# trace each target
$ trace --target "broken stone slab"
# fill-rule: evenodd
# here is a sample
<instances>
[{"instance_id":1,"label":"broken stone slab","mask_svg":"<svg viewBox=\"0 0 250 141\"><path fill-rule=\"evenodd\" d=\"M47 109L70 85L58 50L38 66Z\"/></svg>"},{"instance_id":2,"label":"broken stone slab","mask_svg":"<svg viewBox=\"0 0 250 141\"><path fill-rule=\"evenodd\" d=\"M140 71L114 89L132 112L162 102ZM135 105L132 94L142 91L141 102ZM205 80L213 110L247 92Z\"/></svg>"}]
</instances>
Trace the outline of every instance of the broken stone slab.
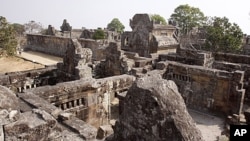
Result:
<instances>
[{"instance_id":1,"label":"broken stone slab","mask_svg":"<svg viewBox=\"0 0 250 141\"><path fill-rule=\"evenodd\" d=\"M7 88L3 86L0 86L0 110L3 109L5 109L10 112L12 110L19 110L19 104L18 99L12 91Z\"/></svg>"},{"instance_id":2,"label":"broken stone slab","mask_svg":"<svg viewBox=\"0 0 250 141\"><path fill-rule=\"evenodd\" d=\"M97 133L97 129L93 126L75 117L71 117L73 118L71 120L67 120L62 122L65 126L77 133L81 135L82 138L89 141L90 140L95 140Z\"/></svg>"},{"instance_id":3,"label":"broken stone slab","mask_svg":"<svg viewBox=\"0 0 250 141\"><path fill-rule=\"evenodd\" d=\"M187 111L184 101L180 94L176 85L173 81L163 80L160 75L150 75L137 79L137 80L128 91L128 92L124 100L124 107L123 111L115 125L114 130L114 134L106 138L107 141L141 141L139 140L150 141L154 140L156 141L167 140L171 141L175 140L196 141L203 141L201 133L197 128L193 120Z\"/></svg>"},{"instance_id":4,"label":"broken stone slab","mask_svg":"<svg viewBox=\"0 0 250 141\"><path fill-rule=\"evenodd\" d=\"M12 91L11 91L7 88L3 86L0 86L0 125L5 125L15 121L19 119L19 103L18 99Z\"/></svg>"},{"instance_id":5,"label":"broken stone slab","mask_svg":"<svg viewBox=\"0 0 250 141\"><path fill-rule=\"evenodd\" d=\"M38 109L34 109L33 111L26 112L21 114L19 120L15 122L13 122L4 126L5 135L5 139L8 140L35 140L46 141L48 138L48 136L51 131L55 126L57 122L56 121L52 116L44 111Z\"/></svg>"},{"instance_id":6,"label":"broken stone slab","mask_svg":"<svg viewBox=\"0 0 250 141\"><path fill-rule=\"evenodd\" d=\"M113 129L111 125L102 125L104 126L100 126L97 133L97 139L102 139L112 134L113 133Z\"/></svg>"},{"instance_id":7,"label":"broken stone slab","mask_svg":"<svg viewBox=\"0 0 250 141\"><path fill-rule=\"evenodd\" d=\"M43 110L37 109L33 109L33 112L37 114L44 120L49 124L50 128L54 128L57 123L57 120L51 115Z\"/></svg>"},{"instance_id":8,"label":"broken stone slab","mask_svg":"<svg viewBox=\"0 0 250 141\"><path fill-rule=\"evenodd\" d=\"M168 64L168 63L164 61L159 61L161 62L156 63L156 69L163 70L165 70L167 68Z\"/></svg>"},{"instance_id":9,"label":"broken stone slab","mask_svg":"<svg viewBox=\"0 0 250 141\"><path fill-rule=\"evenodd\" d=\"M63 112L59 114L58 119L62 121L69 120L71 120L74 115L71 113Z\"/></svg>"},{"instance_id":10,"label":"broken stone slab","mask_svg":"<svg viewBox=\"0 0 250 141\"><path fill-rule=\"evenodd\" d=\"M18 96L24 101L28 103L29 103L30 106L32 106L32 108L37 108L45 111L50 114L55 118L57 119L59 114L63 111L62 110L49 103L49 102L40 97L36 95L31 92L28 92L24 93L19 93Z\"/></svg>"}]
</instances>

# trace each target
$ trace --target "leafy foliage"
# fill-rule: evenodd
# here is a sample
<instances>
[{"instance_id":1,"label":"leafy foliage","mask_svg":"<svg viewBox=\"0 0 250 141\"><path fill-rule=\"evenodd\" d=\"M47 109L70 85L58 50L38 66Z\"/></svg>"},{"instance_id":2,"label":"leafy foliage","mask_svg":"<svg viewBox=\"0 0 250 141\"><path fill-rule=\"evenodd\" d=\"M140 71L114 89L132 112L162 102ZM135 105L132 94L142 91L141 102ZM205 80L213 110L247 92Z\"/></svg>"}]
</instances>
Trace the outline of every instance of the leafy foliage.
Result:
<instances>
[{"instance_id":1,"label":"leafy foliage","mask_svg":"<svg viewBox=\"0 0 250 141\"><path fill-rule=\"evenodd\" d=\"M111 30L115 30L119 33L122 33L125 27L119 20L118 18L114 18L107 26L107 29Z\"/></svg>"},{"instance_id":2,"label":"leafy foliage","mask_svg":"<svg viewBox=\"0 0 250 141\"><path fill-rule=\"evenodd\" d=\"M16 33L16 34L21 36L21 34L22 36L25 31L25 26L21 24L17 23L13 23L12 25L14 30Z\"/></svg>"},{"instance_id":3,"label":"leafy foliage","mask_svg":"<svg viewBox=\"0 0 250 141\"><path fill-rule=\"evenodd\" d=\"M94 32L93 37L93 39L97 40L100 39L105 39L105 35L104 31L100 28L99 28Z\"/></svg>"},{"instance_id":4,"label":"leafy foliage","mask_svg":"<svg viewBox=\"0 0 250 141\"><path fill-rule=\"evenodd\" d=\"M215 51L232 52L236 52L240 51L241 47L240 49L242 43L243 33L239 26L237 24L229 22L228 18L224 17L223 18L215 17L213 18L211 18L209 24L206 28L206 47L211 50Z\"/></svg>"},{"instance_id":5,"label":"leafy foliage","mask_svg":"<svg viewBox=\"0 0 250 141\"><path fill-rule=\"evenodd\" d=\"M32 21L27 22L29 23L24 24L26 34L27 33L40 33L43 29L42 25L40 24L42 23L38 23L32 20Z\"/></svg>"},{"instance_id":6,"label":"leafy foliage","mask_svg":"<svg viewBox=\"0 0 250 141\"><path fill-rule=\"evenodd\" d=\"M194 27L198 27L203 25L206 20L206 18L203 13L204 12L201 12L199 8L192 7L187 4L185 5L181 5L179 6L175 9L173 14L171 15L171 19L174 21L176 21L181 29L181 33L186 34Z\"/></svg>"},{"instance_id":7,"label":"leafy foliage","mask_svg":"<svg viewBox=\"0 0 250 141\"><path fill-rule=\"evenodd\" d=\"M70 26L70 24L66 21L68 20L64 19L63 22L62 26L60 27L62 32L67 31L71 31L72 30L72 26Z\"/></svg>"},{"instance_id":8,"label":"leafy foliage","mask_svg":"<svg viewBox=\"0 0 250 141\"><path fill-rule=\"evenodd\" d=\"M9 55L14 55L16 52L17 41L15 36L15 32L12 25L8 24L8 23L5 17L0 16L0 48L4 49L7 53Z\"/></svg>"},{"instance_id":9,"label":"leafy foliage","mask_svg":"<svg viewBox=\"0 0 250 141\"><path fill-rule=\"evenodd\" d=\"M166 25L167 23L164 17L161 16L157 14L153 14L155 15L151 15L151 19L158 23L162 23L162 24Z\"/></svg>"}]
</instances>

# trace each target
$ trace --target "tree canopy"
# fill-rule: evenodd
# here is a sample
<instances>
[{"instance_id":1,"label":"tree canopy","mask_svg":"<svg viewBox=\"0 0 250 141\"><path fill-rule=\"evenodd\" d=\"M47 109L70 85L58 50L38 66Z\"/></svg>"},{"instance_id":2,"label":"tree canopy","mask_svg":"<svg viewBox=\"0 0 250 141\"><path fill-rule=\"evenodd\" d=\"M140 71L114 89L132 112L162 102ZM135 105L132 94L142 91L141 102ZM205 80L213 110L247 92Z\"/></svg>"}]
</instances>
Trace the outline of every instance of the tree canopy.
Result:
<instances>
[{"instance_id":1,"label":"tree canopy","mask_svg":"<svg viewBox=\"0 0 250 141\"><path fill-rule=\"evenodd\" d=\"M4 49L7 53L9 55L14 55L16 52L17 41L15 35L15 31L13 30L13 26L8 23L5 17L0 16L0 48Z\"/></svg>"},{"instance_id":2,"label":"tree canopy","mask_svg":"<svg viewBox=\"0 0 250 141\"><path fill-rule=\"evenodd\" d=\"M162 24L166 25L167 23L164 17L161 16L157 14L153 14L152 16L151 14L151 19L158 23L162 23Z\"/></svg>"},{"instance_id":3,"label":"tree canopy","mask_svg":"<svg viewBox=\"0 0 250 141\"><path fill-rule=\"evenodd\" d=\"M115 30L119 33L122 33L125 27L119 20L118 18L115 18L113 19L112 20L107 26L107 29L111 30Z\"/></svg>"},{"instance_id":4,"label":"tree canopy","mask_svg":"<svg viewBox=\"0 0 250 141\"><path fill-rule=\"evenodd\" d=\"M228 18L224 17L222 18L218 17L214 17L210 19L207 26L206 27L206 47L210 50L216 51L231 52L236 52L240 51L242 42L243 34L242 30L240 28L237 24L233 23L230 23Z\"/></svg>"},{"instance_id":5,"label":"tree canopy","mask_svg":"<svg viewBox=\"0 0 250 141\"><path fill-rule=\"evenodd\" d=\"M23 35L24 31L25 33L25 29L24 25L18 23L14 23L12 24L14 31L15 31L17 35Z\"/></svg>"},{"instance_id":6,"label":"tree canopy","mask_svg":"<svg viewBox=\"0 0 250 141\"><path fill-rule=\"evenodd\" d=\"M181 33L186 34L194 27L198 27L203 25L206 20L206 18L203 13L204 12L201 12L199 8L192 7L187 4L185 5L181 5L177 7L174 11L174 12L171 16L171 18L172 20L177 22L179 27L181 28Z\"/></svg>"},{"instance_id":7,"label":"tree canopy","mask_svg":"<svg viewBox=\"0 0 250 141\"><path fill-rule=\"evenodd\" d=\"M94 32L93 37L93 39L97 40L100 39L105 39L105 35L104 31L100 28L99 28Z\"/></svg>"},{"instance_id":8,"label":"tree canopy","mask_svg":"<svg viewBox=\"0 0 250 141\"><path fill-rule=\"evenodd\" d=\"M27 33L40 33L43 29L42 25L41 24L41 23L33 21L33 20L29 21L28 23L24 24L26 34Z\"/></svg>"}]
</instances>

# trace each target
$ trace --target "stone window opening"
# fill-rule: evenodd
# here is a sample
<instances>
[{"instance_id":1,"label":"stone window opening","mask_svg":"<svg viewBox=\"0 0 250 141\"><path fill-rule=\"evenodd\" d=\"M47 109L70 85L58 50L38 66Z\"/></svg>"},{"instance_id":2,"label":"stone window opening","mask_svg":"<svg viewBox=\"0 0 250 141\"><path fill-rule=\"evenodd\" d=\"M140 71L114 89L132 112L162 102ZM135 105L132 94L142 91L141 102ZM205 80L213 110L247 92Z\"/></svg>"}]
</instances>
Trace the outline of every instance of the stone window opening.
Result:
<instances>
[{"instance_id":1,"label":"stone window opening","mask_svg":"<svg viewBox=\"0 0 250 141\"><path fill-rule=\"evenodd\" d=\"M66 106L68 110L70 107L69 102L66 102Z\"/></svg>"},{"instance_id":2,"label":"stone window opening","mask_svg":"<svg viewBox=\"0 0 250 141\"><path fill-rule=\"evenodd\" d=\"M128 43L128 37L125 37L125 44L127 47Z\"/></svg>"},{"instance_id":3,"label":"stone window opening","mask_svg":"<svg viewBox=\"0 0 250 141\"><path fill-rule=\"evenodd\" d=\"M61 104L60 107L62 110L65 110L63 104Z\"/></svg>"},{"instance_id":4,"label":"stone window opening","mask_svg":"<svg viewBox=\"0 0 250 141\"><path fill-rule=\"evenodd\" d=\"M76 106L79 106L80 104L80 99L77 99L76 102Z\"/></svg>"},{"instance_id":5,"label":"stone window opening","mask_svg":"<svg viewBox=\"0 0 250 141\"><path fill-rule=\"evenodd\" d=\"M82 105L85 106L86 106L85 98L81 98L82 102Z\"/></svg>"}]
</instances>

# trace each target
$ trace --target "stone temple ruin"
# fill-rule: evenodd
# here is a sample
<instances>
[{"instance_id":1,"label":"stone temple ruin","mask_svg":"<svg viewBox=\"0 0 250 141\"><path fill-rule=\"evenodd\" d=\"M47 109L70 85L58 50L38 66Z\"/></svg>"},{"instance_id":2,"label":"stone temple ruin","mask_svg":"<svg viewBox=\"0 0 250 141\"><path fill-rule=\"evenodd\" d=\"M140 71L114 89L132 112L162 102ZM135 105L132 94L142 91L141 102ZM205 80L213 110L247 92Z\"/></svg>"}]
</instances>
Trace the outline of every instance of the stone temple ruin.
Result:
<instances>
[{"instance_id":1,"label":"stone temple ruin","mask_svg":"<svg viewBox=\"0 0 250 141\"><path fill-rule=\"evenodd\" d=\"M246 55L207 52L179 45L178 28L172 25L162 25L151 20L150 15L146 14L136 14L130 22L132 32L124 32L121 36L121 41L116 40L96 41L88 38L86 29L78 38L61 37L54 35L36 35L28 34L26 50L31 50L63 57L63 61L54 66L47 66L43 69L37 69L29 71L7 73L0 75L0 109L0 140L26 140L30 141L37 140L86 140L90 141L95 140L119 141L131 140L135 141L144 140L148 141L155 140L172 140L199 141L204 140L188 112L187 108L210 114L223 115L227 124L245 124L250 122L250 110L248 109L250 94L250 78L250 57Z\"/></svg>"}]
</instances>

